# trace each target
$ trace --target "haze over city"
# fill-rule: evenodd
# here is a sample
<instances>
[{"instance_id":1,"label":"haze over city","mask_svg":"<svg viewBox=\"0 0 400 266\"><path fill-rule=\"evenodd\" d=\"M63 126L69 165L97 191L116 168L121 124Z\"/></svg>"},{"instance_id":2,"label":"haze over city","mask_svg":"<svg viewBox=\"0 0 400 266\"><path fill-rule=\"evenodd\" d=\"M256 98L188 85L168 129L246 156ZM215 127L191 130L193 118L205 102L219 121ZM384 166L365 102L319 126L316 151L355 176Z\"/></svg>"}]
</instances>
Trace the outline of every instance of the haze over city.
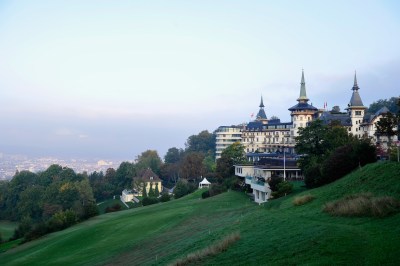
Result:
<instances>
[{"instance_id":1,"label":"haze over city","mask_svg":"<svg viewBox=\"0 0 400 266\"><path fill-rule=\"evenodd\" d=\"M400 75L400 3L396 1L154 1L1 1L0 7L0 153L25 154L33 156L132 159L147 149L157 149L162 157L169 147L183 148L187 137L206 129L211 132L219 126L249 122L251 114L257 112L261 94L263 96L267 117L277 116L283 121L290 121L288 108L295 104L299 93L301 70L304 69L308 97L313 105L321 109L326 101L329 109L335 104L345 109L351 96L354 73L356 69L361 98L366 106L377 100L399 95Z\"/></svg>"}]
</instances>

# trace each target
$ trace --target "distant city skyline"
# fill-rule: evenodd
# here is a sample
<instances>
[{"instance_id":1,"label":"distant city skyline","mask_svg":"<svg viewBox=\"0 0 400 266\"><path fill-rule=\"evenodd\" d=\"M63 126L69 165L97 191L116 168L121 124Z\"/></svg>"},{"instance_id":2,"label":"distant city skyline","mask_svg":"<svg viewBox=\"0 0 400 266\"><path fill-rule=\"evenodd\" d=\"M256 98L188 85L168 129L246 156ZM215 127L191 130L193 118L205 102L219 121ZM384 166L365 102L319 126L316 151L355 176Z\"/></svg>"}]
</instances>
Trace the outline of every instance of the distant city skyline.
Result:
<instances>
[{"instance_id":1,"label":"distant city skyline","mask_svg":"<svg viewBox=\"0 0 400 266\"><path fill-rule=\"evenodd\" d=\"M223 125L239 124L250 120L252 112L256 114L262 94L267 117L278 116L283 121L291 121L288 108L296 104L300 86L301 70L304 69L307 95L314 106L321 108L327 103L329 108L338 105L343 111L350 99L354 74L356 70L360 94L366 106L379 99L386 99L400 94L400 34L400 3L395 1L118 1L0 1L0 153L67 158L103 158L133 160L142 152L148 149L157 150L162 158L169 147L183 148L188 137L204 130L212 131Z\"/></svg>"}]
</instances>

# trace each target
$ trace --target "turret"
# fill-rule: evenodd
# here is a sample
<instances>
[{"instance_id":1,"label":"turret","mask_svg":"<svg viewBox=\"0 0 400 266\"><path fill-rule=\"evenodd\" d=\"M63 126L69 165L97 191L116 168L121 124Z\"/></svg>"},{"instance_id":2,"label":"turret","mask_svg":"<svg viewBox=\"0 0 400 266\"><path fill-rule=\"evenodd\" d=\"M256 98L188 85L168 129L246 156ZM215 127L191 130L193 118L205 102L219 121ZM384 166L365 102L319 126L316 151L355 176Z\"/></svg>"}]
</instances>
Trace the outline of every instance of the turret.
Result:
<instances>
[{"instance_id":1,"label":"turret","mask_svg":"<svg viewBox=\"0 0 400 266\"><path fill-rule=\"evenodd\" d=\"M298 129L306 127L308 122L312 121L315 114L318 110L317 108L307 103L309 100L306 93L306 90L304 74L304 69L302 72L300 87L300 95L298 99L297 98L298 104L288 109L291 113L292 120L293 126L291 132L291 138L298 136Z\"/></svg>"},{"instance_id":2,"label":"turret","mask_svg":"<svg viewBox=\"0 0 400 266\"><path fill-rule=\"evenodd\" d=\"M362 136L361 126L367 107L364 106L359 93L359 90L356 73L355 71L354 79L354 83L352 89L353 92L349 103L347 108L345 109L347 110L350 117L352 126L351 125L350 132L354 135L360 137Z\"/></svg>"}]
</instances>

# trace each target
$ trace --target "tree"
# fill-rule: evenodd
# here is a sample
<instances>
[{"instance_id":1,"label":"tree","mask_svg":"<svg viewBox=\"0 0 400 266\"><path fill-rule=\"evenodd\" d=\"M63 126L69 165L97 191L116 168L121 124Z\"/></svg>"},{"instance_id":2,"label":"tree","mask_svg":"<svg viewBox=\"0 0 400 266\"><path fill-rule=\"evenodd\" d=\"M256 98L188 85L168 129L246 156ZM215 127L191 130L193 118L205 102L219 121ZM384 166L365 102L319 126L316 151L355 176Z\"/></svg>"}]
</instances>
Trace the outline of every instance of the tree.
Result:
<instances>
[{"instance_id":1,"label":"tree","mask_svg":"<svg viewBox=\"0 0 400 266\"><path fill-rule=\"evenodd\" d=\"M160 168L162 164L161 158L159 156L156 150L147 150L140 155L138 156L136 164L137 171L138 173L148 168L149 168L155 173L160 176Z\"/></svg>"},{"instance_id":2,"label":"tree","mask_svg":"<svg viewBox=\"0 0 400 266\"><path fill-rule=\"evenodd\" d=\"M205 172L203 166L204 154L203 154L199 152L190 152L185 155L182 161L180 170L181 174L181 177L186 179L191 178L199 179Z\"/></svg>"},{"instance_id":3,"label":"tree","mask_svg":"<svg viewBox=\"0 0 400 266\"><path fill-rule=\"evenodd\" d=\"M211 133L210 134L207 130L203 130L205 131L201 131L198 135L193 135L189 137L185 145L186 147L186 152L195 152L202 153L205 155L209 154L213 156L215 155L215 141L216 137L215 134Z\"/></svg>"},{"instance_id":4,"label":"tree","mask_svg":"<svg viewBox=\"0 0 400 266\"><path fill-rule=\"evenodd\" d=\"M156 198L159 197L160 193L158 186L158 184L156 184L154 192L154 195Z\"/></svg>"},{"instance_id":5,"label":"tree","mask_svg":"<svg viewBox=\"0 0 400 266\"><path fill-rule=\"evenodd\" d=\"M295 148L297 153L300 154L312 155L319 156L325 154L324 143L324 137L327 130L327 127L322 124L324 123L320 120L315 120L310 123L307 127L303 128L299 128L298 133L300 134L296 138L296 144Z\"/></svg>"},{"instance_id":6,"label":"tree","mask_svg":"<svg viewBox=\"0 0 400 266\"><path fill-rule=\"evenodd\" d=\"M164 162L167 164L172 164L177 163L183 158L184 152L182 149L179 149L175 147L171 148L169 148L165 156L164 157Z\"/></svg>"},{"instance_id":7,"label":"tree","mask_svg":"<svg viewBox=\"0 0 400 266\"><path fill-rule=\"evenodd\" d=\"M150 185L149 194L148 192L148 197L152 198L155 197L155 192L153 188L153 184L151 181Z\"/></svg>"},{"instance_id":8,"label":"tree","mask_svg":"<svg viewBox=\"0 0 400 266\"><path fill-rule=\"evenodd\" d=\"M246 162L246 157L244 149L244 146L238 142L235 142L222 151L221 156L222 157L217 160L216 170L217 176L220 178L226 178L232 176L234 173L234 165L237 164L241 164Z\"/></svg>"},{"instance_id":9,"label":"tree","mask_svg":"<svg viewBox=\"0 0 400 266\"><path fill-rule=\"evenodd\" d=\"M383 114L382 118L376 123L376 134L379 141L380 136L386 136L388 139L388 145L389 151L391 146L393 136L397 135L397 130L396 129L398 125L399 121L399 117L390 112L386 112L388 113ZM390 155L390 150L389 153Z\"/></svg>"},{"instance_id":10,"label":"tree","mask_svg":"<svg viewBox=\"0 0 400 266\"><path fill-rule=\"evenodd\" d=\"M116 179L118 183L115 189L114 194L119 194L124 189L130 186L132 181L132 180L136 174L136 169L134 164L130 162L122 162L118 168L115 174Z\"/></svg>"},{"instance_id":11,"label":"tree","mask_svg":"<svg viewBox=\"0 0 400 266\"><path fill-rule=\"evenodd\" d=\"M347 133L346 129L336 122L329 125L324 125L319 119L310 123L308 127L299 129L299 135L296 139L297 143L295 147L297 152L303 156L298 160L305 177L305 183L308 188L317 187L335 180L342 177L354 169L359 165L363 165L374 161L376 156L376 150L371 144L369 139L360 139Z\"/></svg>"},{"instance_id":12,"label":"tree","mask_svg":"<svg viewBox=\"0 0 400 266\"><path fill-rule=\"evenodd\" d=\"M400 109L398 105L398 99L400 99L396 97L392 97L389 99L381 99L372 103L369 107L368 110L369 113L375 113L381 109L383 107L387 107L391 113L396 113L400 111Z\"/></svg>"},{"instance_id":13,"label":"tree","mask_svg":"<svg viewBox=\"0 0 400 266\"><path fill-rule=\"evenodd\" d=\"M174 197L177 199L182 197L190 193L190 190L188 182L185 180L180 179L177 183L174 190Z\"/></svg>"}]
</instances>

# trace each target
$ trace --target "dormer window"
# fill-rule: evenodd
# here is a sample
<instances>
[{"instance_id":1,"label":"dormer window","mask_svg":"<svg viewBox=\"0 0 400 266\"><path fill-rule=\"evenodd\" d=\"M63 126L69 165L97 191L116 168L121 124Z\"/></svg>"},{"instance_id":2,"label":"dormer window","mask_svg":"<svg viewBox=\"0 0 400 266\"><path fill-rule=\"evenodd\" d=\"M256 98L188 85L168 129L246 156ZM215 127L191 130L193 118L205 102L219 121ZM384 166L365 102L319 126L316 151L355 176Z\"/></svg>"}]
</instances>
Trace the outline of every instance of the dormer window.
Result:
<instances>
[{"instance_id":1,"label":"dormer window","mask_svg":"<svg viewBox=\"0 0 400 266\"><path fill-rule=\"evenodd\" d=\"M153 177L151 175L150 180L153 180Z\"/></svg>"}]
</instances>

